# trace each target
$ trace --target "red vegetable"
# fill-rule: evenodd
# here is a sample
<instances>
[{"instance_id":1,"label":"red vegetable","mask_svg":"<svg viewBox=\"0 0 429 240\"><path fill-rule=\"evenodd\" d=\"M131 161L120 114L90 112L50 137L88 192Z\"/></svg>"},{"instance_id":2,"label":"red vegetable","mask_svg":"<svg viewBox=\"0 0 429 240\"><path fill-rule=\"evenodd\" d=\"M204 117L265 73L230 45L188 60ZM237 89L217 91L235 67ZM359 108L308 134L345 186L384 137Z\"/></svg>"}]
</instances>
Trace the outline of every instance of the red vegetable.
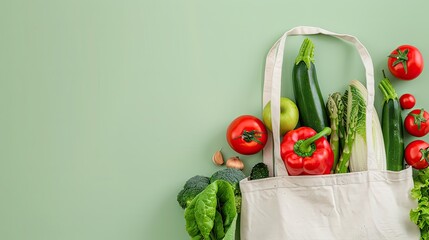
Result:
<instances>
[{"instance_id":1,"label":"red vegetable","mask_svg":"<svg viewBox=\"0 0 429 240\"><path fill-rule=\"evenodd\" d=\"M331 129L327 127L318 133L313 129L309 127L302 127L290 131L285 135L281 144L281 156L289 174L293 176L298 175L310 175L329 174L333 166L334 158L333 152L327 139L322 136L331 134Z\"/></svg>"},{"instance_id":2,"label":"red vegetable","mask_svg":"<svg viewBox=\"0 0 429 240\"><path fill-rule=\"evenodd\" d=\"M410 112L407 116L404 121L404 126L408 133L414 136L419 137L425 136L429 131L429 113L428 113L423 109L415 109Z\"/></svg>"},{"instance_id":3,"label":"red vegetable","mask_svg":"<svg viewBox=\"0 0 429 240\"><path fill-rule=\"evenodd\" d=\"M414 96L410 94L406 93L408 94L403 94L399 99L401 107L404 109L410 109L414 107L416 102L416 100Z\"/></svg>"},{"instance_id":4,"label":"red vegetable","mask_svg":"<svg viewBox=\"0 0 429 240\"><path fill-rule=\"evenodd\" d=\"M248 155L255 154L263 149L267 141L267 132L265 127L262 121L254 116L248 115L242 115L233 120L230 124L227 130L226 136L228 144L230 145L232 149L241 154Z\"/></svg>"},{"instance_id":5,"label":"red vegetable","mask_svg":"<svg viewBox=\"0 0 429 240\"><path fill-rule=\"evenodd\" d=\"M429 165L428 161L429 161L428 157L429 155L429 144L426 142L422 140L415 140L408 144L406 148L405 149L405 159L408 164L409 165L417 169L423 169L428 167Z\"/></svg>"},{"instance_id":6,"label":"red vegetable","mask_svg":"<svg viewBox=\"0 0 429 240\"><path fill-rule=\"evenodd\" d=\"M397 78L404 80L410 80L414 79L421 74L423 70L424 64L423 58L421 52L415 47L411 45L402 45L390 53L388 60L388 67L391 73Z\"/></svg>"}]
</instances>

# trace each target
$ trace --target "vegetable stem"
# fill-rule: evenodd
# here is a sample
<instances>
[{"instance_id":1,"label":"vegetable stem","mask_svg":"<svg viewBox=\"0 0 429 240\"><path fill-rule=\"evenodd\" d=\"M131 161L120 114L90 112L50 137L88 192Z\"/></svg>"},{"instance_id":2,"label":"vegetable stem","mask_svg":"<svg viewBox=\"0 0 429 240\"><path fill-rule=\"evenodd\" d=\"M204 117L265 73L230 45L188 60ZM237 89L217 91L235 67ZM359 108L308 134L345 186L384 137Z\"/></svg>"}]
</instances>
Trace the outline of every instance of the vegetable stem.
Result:
<instances>
[{"instance_id":1,"label":"vegetable stem","mask_svg":"<svg viewBox=\"0 0 429 240\"><path fill-rule=\"evenodd\" d=\"M414 122L417 126L419 131L421 128L421 124L422 122L426 122L427 121L425 117L424 116L424 109L422 109L424 108L420 109L420 113L418 114L410 113L410 115L414 117Z\"/></svg>"},{"instance_id":2,"label":"vegetable stem","mask_svg":"<svg viewBox=\"0 0 429 240\"><path fill-rule=\"evenodd\" d=\"M263 132L261 132L254 130L249 131L245 130L243 130L242 134L240 136L236 137L236 139L241 138L246 142L250 142L254 141L259 144L262 144L262 142L258 139L262 137Z\"/></svg>"},{"instance_id":3,"label":"vegetable stem","mask_svg":"<svg viewBox=\"0 0 429 240\"><path fill-rule=\"evenodd\" d=\"M345 145L337 166L335 170L335 173L345 173L348 171L349 163L350 163L351 151L354 139L355 139L356 131L357 130L349 130L345 139ZM354 123L353 123L351 124L356 124Z\"/></svg>"},{"instance_id":4,"label":"vegetable stem","mask_svg":"<svg viewBox=\"0 0 429 240\"><path fill-rule=\"evenodd\" d=\"M337 101L335 100L340 100L339 104L342 103L341 97L340 93L336 92L331 95L328 96L327 107L328 112L331 123L331 130L332 130L330 138L330 145L334 155L334 161L333 166L336 166L339 158L340 147L339 144L340 135L339 131L340 117L342 118L342 110L339 110L339 106L337 106ZM335 172L334 171L334 168L332 168L331 173Z\"/></svg>"},{"instance_id":5,"label":"vegetable stem","mask_svg":"<svg viewBox=\"0 0 429 240\"><path fill-rule=\"evenodd\" d=\"M314 45L312 41L308 38L305 38L303 42L300 49L299 53L295 61L296 66L297 65L302 61L306 64L307 68L310 69L311 67L311 62L314 62Z\"/></svg>"},{"instance_id":6,"label":"vegetable stem","mask_svg":"<svg viewBox=\"0 0 429 240\"><path fill-rule=\"evenodd\" d=\"M428 159L429 155L429 148L423 148L421 149L420 150L420 151L422 155L422 159L419 161L425 161L429 163Z\"/></svg>"},{"instance_id":7,"label":"vegetable stem","mask_svg":"<svg viewBox=\"0 0 429 240\"><path fill-rule=\"evenodd\" d=\"M380 81L379 87L382 92L383 92L384 97L384 101L387 101L393 99L398 99L397 93L396 92L391 83L389 79L385 77L381 82ZM385 76L384 71L383 69L383 75Z\"/></svg>"},{"instance_id":8,"label":"vegetable stem","mask_svg":"<svg viewBox=\"0 0 429 240\"><path fill-rule=\"evenodd\" d=\"M300 152L307 153L311 151L311 146L310 146L313 142L326 135L330 135L331 131L331 128L327 127L325 127L322 131L311 137L307 139L302 142L299 148Z\"/></svg>"},{"instance_id":9,"label":"vegetable stem","mask_svg":"<svg viewBox=\"0 0 429 240\"><path fill-rule=\"evenodd\" d=\"M403 66L406 75L407 73L407 67L408 55L409 49L405 49L403 53L399 48L395 51L397 51L397 54L390 54L389 57L394 58L397 60L393 62L392 66L394 66L401 63Z\"/></svg>"}]
</instances>

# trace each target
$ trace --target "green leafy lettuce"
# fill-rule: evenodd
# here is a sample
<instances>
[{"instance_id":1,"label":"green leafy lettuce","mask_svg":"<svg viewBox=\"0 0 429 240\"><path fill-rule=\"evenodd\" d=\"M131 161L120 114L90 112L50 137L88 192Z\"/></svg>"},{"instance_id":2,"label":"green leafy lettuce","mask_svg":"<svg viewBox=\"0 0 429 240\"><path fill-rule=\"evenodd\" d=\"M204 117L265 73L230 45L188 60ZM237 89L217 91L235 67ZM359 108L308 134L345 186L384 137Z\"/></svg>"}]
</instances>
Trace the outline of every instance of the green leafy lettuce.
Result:
<instances>
[{"instance_id":1,"label":"green leafy lettuce","mask_svg":"<svg viewBox=\"0 0 429 240\"><path fill-rule=\"evenodd\" d=\"M413 198L418 200L418 204L417 208L410 210L410 219L420 228L421 236L421 240L429 240L429 169L425 169L419 171L414 179L414 187L411 191L411 195Z\"/></svg>"},{"instance_id":2,"label":"green leafy lettuce","mask_svg":"<svg viewBox=\"0 0 429 240\"><path fill-rule=\"evenodd\" d=\"M233 240L235 235L235 224L237 216L235 203L234 190L232 186L229 182L222 180L216 180L205 188L205 189L194 198L185 210L186 229L192 240Z\"/></svg>"}]
</instances>

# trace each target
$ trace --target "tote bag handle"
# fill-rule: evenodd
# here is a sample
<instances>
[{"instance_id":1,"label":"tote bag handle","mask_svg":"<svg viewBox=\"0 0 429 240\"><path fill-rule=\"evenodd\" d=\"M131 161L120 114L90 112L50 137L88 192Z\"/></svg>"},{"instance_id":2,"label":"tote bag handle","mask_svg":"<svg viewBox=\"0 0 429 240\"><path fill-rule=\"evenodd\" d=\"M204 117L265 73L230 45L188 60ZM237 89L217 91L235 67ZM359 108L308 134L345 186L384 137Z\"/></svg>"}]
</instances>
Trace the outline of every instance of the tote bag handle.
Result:
<instances>
[{"instance_id":1,"label":"tote bag handle","mask_svg":"<svg viewBox=\"0 0 429 240\"><path fill-rule=\"evenodd\" d=\"M374 102L374 70L372 60L368 51L356 37L350 35L331 32L317 27L303 26L298 26L284 33L278 41L273 46L270 50L267 56L266 61L264 80L263 99L263 107L271 100L272 130L273 133L279 133L280 123L280 107L281 85L281 80L283 60L284 50L287 36L304 35L312 35L321 34L335 37L351 43L355 46L360 56L365 69L366 85L368 93L367 100L367 106L373 106ZM270 134L269 140L263 151L263 162L268 165L271 174L275 176L288 176L286 168L280 155L280 144L281 136L278 134ZM373 145L372 134L366 134L367 152L367 160L368 170L377 170ZM374 108L370 107L366 107L366 129L372 129L372 117Z\"/></svg>"}]
</instances>

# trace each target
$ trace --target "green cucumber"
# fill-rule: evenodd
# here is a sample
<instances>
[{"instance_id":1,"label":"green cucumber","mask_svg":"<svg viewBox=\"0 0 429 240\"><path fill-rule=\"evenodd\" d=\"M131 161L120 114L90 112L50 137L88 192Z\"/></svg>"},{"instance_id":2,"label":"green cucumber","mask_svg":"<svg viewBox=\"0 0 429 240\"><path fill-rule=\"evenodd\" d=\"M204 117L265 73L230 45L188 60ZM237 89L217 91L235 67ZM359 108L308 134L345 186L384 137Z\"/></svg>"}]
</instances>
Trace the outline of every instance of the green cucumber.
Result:
<instances>
[{"instance_id":1,"label":"green cucumber","mask_svg":"<svg viewBox=\"0 0 429 240\"><path fill-rule=\"evenodd\" d=\"M326 127L330 127L324 102L317 79L316 69L314 63L314 44L307 37L303 42L293 68L292 78L294 95L296 104L299 110L300 120L301 125L311 127L317 132L321 131Z\"/></svg>"},{"instance_id":2,"label":"green cucumber","mask_svg":"<svg viewBox=\"0 0 429 240\"><path fill-rule=\"evenodd\" d=\"M403 122L401 113L402 111L396 92L393 87L389 80L385 75L383 70L384 79L380 82L379 87L382 92L384 96L384 100L382 112L382 130L386 153L386 161L387 170L399 171L404 169L404 141Z\"/></svg>"}]
</instances>

